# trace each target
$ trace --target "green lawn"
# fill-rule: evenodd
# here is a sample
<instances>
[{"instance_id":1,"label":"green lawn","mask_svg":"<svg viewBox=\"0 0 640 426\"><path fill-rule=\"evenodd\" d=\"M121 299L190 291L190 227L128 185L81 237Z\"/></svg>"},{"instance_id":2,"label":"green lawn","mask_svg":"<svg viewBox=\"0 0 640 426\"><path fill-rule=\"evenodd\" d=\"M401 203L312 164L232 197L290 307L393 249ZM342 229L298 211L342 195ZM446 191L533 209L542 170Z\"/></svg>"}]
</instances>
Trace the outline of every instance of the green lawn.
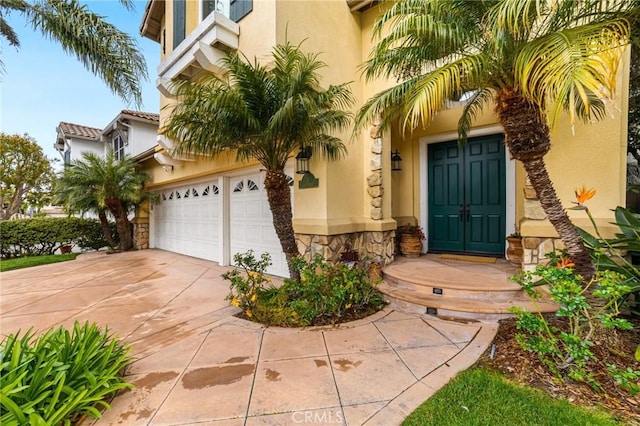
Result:
<instances>
[{"instance_id":1,"label":"green lawn","mask_svg":"<svg viewBox=\"0 0 640 426\"><path fill-rule=\"evenodd\" d=\"M575 406L564 400L557 400L538 390L521 386L508 381L500 374L483 368L475 367L461 373L413 412L404 422L404 426L444 425L448 426L497 425L552 425L575 426L590 425L614 425L618 424L613 418L604 413Z\"/></svg>"},{"instance_id":2,"label":"green lawn","mask_svg":"<svg viewBox=\"0 0 640 426\"><path fill-rule=\"evenodd\" d=\"M73 260L78 256L78 253L72 253L70 254L49 255L39 256L35 256L18 258L0 261L0 271L6 271L53 263L55 263Z\"/></svg>"}]
</instances>

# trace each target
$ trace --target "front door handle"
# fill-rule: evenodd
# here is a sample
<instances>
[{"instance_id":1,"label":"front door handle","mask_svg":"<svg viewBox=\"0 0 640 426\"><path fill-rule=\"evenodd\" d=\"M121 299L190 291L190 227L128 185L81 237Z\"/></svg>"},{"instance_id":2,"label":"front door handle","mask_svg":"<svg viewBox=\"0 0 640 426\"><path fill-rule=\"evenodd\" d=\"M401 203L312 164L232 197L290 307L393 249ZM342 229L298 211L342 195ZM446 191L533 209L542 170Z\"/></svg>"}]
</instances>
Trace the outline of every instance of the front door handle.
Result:
<instances>
[{"instance_id":1,"label":"front door handle","mask_svg":"<svg viewBox=\"0 0 640 426\"><path fill-rule=\"evenodd\" d=\"M466 221L469 222L470 220L470 207L468 206L466 206L465 215L466 213Z\"/></svg>"},{"instance_id":2,"label":"front door handle","mask_svg":"<svg viewBox=\"0 0 640 426\"><path fill-rule=\"evenodd\" d=\"M461 204L459 208L459 217L461 222L463 222L465 219L465 214L466 208L464 204Z\"/></svg>"}]
</instances>

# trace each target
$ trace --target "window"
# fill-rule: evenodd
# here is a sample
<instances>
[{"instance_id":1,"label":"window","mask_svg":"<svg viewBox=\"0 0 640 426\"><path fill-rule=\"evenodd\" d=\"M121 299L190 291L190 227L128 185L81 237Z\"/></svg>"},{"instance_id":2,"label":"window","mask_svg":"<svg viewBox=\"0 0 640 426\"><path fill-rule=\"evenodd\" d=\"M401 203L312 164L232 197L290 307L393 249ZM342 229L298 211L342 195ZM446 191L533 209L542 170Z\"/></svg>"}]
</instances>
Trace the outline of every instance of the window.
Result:
<instances>
[{"instance_id":1,"label":"window","mask_svg":"<svg viewBox=\"0 0 640 426\"><path fill-rule=\"evenodd\" d=\"M123 159L125 154L124 147L125 146L124 141L121 135L119 134L113 138L113 149L115 156L116 159L119 160Z\"/></svg>"},{"instance_id":2,"label":"window","mask_svg":"<svg viewBox=\"0 0 640 426\"><path fill-rule=\"evenodd\" d=\"M253 1L251 0L230 0L230 8L229 15L230 19L236 22L240 21L242 18L252 11Z\"/></svg>"},{"instance_id":3,"label":"window","mask_svg":"<svg viewBox=\"0 0 640 426\"><path fill-rule=\"evenodd\" d=\"M186 0L174 0L173 5L173 47L174 49L184 40L186 32Z\"/></svg>"},{"instance_id":4,"label":"window","mask_svg":"<svg viewBox=\"0 0 640 426\"><path fill-rule=\"evenodd\" d=\"M220 0L202 0L202 21L214 11L219 10L216 8L220 6Z\"/></svg>"},{"instance_id":5,"label":"window","mask_svg":"<svg viewBox=\"0 0 640 426\"><path fill-rule=\"evenodd\" d=\"M64 152L64 164L66 165L71 163L71 152L72 151L68 150Z\"/></svg>"}]
</instances>

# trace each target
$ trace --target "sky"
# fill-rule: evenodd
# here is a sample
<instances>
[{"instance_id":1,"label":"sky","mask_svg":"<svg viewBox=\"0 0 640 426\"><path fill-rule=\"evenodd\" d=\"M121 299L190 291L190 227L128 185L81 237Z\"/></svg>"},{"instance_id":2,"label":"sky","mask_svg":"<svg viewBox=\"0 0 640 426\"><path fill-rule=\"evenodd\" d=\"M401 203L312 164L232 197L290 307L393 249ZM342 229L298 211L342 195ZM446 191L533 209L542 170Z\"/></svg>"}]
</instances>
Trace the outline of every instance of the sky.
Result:
<instances>
[{"instance_id":1,"label":"sky","mask_svg":"<svg viewBox=\"0 0 640 426\"><path fill-rule=\"evenodd\" d=\"M60 155L53 147L56 137L56 126L62 121L104 129L123 109L136 109L134 104L129 105L111 92L103 81L84 68L78 60L64 52L60 45L47 39L39 32L34 32L21 15L12 13L7 20L17 33L21 44L19 50L0 39L0 53L5 69L0 76L0 130L6 133L26 133L35 138L47 157L61 159ZM104 16L106 20L121 30L135 37L146 59L149 77L142 85L143 103L142 111L159 113L159 93L155 87L157 68L160 58L160 48L158 44L139 35L139 28L147 1L135 1L135 11L128 11L116 0L92 0L84 1L92 11Z\"/></svg>"}]
</instances>

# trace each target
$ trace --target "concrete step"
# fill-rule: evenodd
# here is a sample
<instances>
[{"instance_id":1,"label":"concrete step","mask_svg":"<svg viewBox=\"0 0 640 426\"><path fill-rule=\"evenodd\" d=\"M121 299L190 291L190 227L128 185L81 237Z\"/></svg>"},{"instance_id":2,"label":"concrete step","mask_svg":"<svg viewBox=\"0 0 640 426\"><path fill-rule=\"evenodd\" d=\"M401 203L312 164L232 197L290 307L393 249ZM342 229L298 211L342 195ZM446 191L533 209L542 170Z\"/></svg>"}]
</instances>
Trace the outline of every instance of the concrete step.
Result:
<instances>
[{"instance_id":1,"label":"concrete step","mask_svg":"<svg viewBox=\"0 0 640 426\"><path fill-rule=\"evenodd\" d=\"M517 273L516 269L509 266L504 260L500 260L495 264L488 264L441 260L436 257L424 257L417 259L401 259L384 268L383 272L385 280L392 280L397 283L404 282L404 283L462 291L476 292L480 291L499 292L521 291L520 286L509 278Z\"/></svg>"},{"instance_id":2,"label":"concrete step","mask_svg":"<svg viewBox=\"0 0 640 426\"><path fill-rule=\"evenodd\" d=\"M480 320L496 320L514 316L508 310L515 305L530 311L554 312L559 308L553 302L539 300L534 303L531 299L524 297L517 297L507 298L502 295L498 298L490 295L474 298L432 294L419 287L399 287L382 281L377 288L383 293L392 305L403 310L418 313L429 313L441 317L460 318Z\"/></svg>"},{"instance_id":3,"label":"concrete step","mask_svg":"<svg viewBox=\"0 0 640 426\"><path fill-rule=\"evenodd\" d=\"M440 281L427 278L420 280L416 279L409 281L399 277L388 274L385 272L383 276L386 283L399 289L405 289L411 292L420 292L426 294L430 294L448 297L471 299L513 300L515 298L526 298L526 293L518 286L506 286L503 288L490 287L486 288L483 281L478 282L475 287L471 288L470 286L462 285L458 287L453 283Z\"/></svg>"}]
</instances>

